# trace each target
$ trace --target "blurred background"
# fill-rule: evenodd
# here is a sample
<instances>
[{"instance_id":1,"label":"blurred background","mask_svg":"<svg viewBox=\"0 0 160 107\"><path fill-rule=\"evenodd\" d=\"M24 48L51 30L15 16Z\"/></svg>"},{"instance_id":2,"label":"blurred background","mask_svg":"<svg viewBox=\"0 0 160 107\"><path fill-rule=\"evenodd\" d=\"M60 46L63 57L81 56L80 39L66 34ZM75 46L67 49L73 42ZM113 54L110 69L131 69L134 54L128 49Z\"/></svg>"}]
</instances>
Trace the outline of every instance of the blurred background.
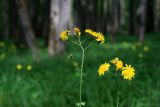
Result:
<instances>
[{"instance_id":1,"label":"blurred background","mask_svg":"<svg viewBox=\"0 0 160 107\"><path fill-rule=\"evenodd\" d=\"M98 77L97 71L100 64L113 58L118 57L125 62L134 66L136 70L136 76L134 80L129 82L122 80L120 83L121 94L120 92L120 107L160 107L160 44L160 0L0 0L0 107L74 107L78 103L79 95L79 79L80 75L77 69L80 67L81 52L79 48L68 42L64 44L59 38L60 32L67 29L71 30L75 27L79 27L82 32L87 28L89 28L104 34L106 38L105 44L101 45L93 44L90 49L87 50L85 59L84 70L84 89L82 93L82 97L87 107L115 107L115 80L111 75L107 74L103 77Z\"/></svg>"}]
</instances>

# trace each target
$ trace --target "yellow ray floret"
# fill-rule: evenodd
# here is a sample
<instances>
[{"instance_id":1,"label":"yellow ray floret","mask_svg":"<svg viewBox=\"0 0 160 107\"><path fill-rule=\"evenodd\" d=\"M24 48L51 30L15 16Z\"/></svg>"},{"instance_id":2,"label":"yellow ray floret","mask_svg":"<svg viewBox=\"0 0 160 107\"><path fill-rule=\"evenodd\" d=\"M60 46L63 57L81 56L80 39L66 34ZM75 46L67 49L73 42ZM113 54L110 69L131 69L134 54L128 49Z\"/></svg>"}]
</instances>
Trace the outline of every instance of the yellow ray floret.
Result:
<instances>
[{"instance_id":1,"label":"yellow ray floret","mask_svg":"<svg viewBox=\"0 0 160 107\"><path fill-rule=\"evenodd\" d=\"M135 70L132 66L131 68L131 65L127 65L126 63L125 67L122 68L122 75L124 79L131 80L134 78L135 74Z\"/></svg>"},{"instance_id":2,"label":"yellow ray floret","mask_svg":"<svg viewBox=\"0 0 160 107\"><path fill-rule=\"evenodd\" d=\"M103 34L101 33L97 33L96 37L97 35L96 41L101 42L99 43L104 43L105 39Z\"/></svg>"},{"instance_id":3,"label":"yellow ray floret","mask_svg":"<svg viewBox=\"0 0 160 107\"><path fill-rule=\"evenodd\" d=\"M110 64L108 63L103 63L105 64L101 64L98 71L99 76L104 75L105 72L109 70Z\"/></svg>"},{"instance_id":4,"label":"yellow ray floret","mask_svg":"<svg viewBox=\"0 0 160 107\"><path fill-rule=\"evenodd\" d=\"M68 30L66 30L62 32L61 31L60 38L63 42L64 41L68 40L69 34L70 36L70 31Z\"/></svg>"},{"instance_id":5,"label":"yellow ray floret","mask_svg":"<svg viewBox=\"0 0 160 107\"><path fill-rule=\"evenodd\" d=\"M86 33L92 34L93 31L90 29L86 29L85 32Z\"/></svg>"},{"instance_id":6,"label":"yellow ray floret","mask_svg":"<svg viewBox=\"0 0 160 107\"><path fill-rule=\"evenodd\" d=\"M114 58L116 59L111 60L111 64L112 62L116 67L117 70L122 68L123 67L123 63L120 59L119 61L119 58Z\"/></svg>"},{"instance_id":7,"label":"yellow ray floret","mask_svg":"<svg viewBox=\"0 0 160 107\"><path fill-rule=\"evenodd\" d=\"M74 34L78 36L82 35L81 34L80 29L76 27L73 29Z\"/></svg>"}]
</instances>

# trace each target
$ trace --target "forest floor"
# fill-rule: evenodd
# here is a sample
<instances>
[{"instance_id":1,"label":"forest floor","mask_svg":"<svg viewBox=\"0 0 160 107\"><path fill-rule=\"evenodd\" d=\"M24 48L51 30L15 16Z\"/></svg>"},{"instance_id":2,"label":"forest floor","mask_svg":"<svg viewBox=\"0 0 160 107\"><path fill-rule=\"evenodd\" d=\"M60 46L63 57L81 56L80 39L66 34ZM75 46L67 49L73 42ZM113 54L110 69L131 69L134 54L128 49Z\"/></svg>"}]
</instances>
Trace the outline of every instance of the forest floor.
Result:
<instances>
[{"instance_id":1,"label":"forest floor","mask_svg":"<svg viewBox=\"0 0 160 107\"><path fill-rule=\"evenodd\" d=\"M77 102L79 101L79 79L80 75L77 69L80 65L81 52L79 48L69 43L67 45L66 52L56 56L56 57L51 59L47 57L47 52L45 48L41 53L42 58L41 62L37 63L32 61L31 53L26 54L27 50L25 49L17 49L15 45L9 45L7 46L1 42L0 45L0 107L75 107ZM122 79L120 79L120 107L160 107L160 36L156 35L147 35L144 45L137 44L138 38L134 36L125 36L121 35L116 38L117 42L113 45L107 43L103 45L95 44L89 48L86 52L84 67L83 84L82 98L85 103L86 101L86 107L115 107L115 90L116 92L115 83L115 79L111 75L107 73L103 76L99 77L97 72L99 65L116 57L118 57L125 62L134 66L136 70L136 74L135 79L129 82ZM27 65L31 65L33 69L29 70L26 69ZM15 67L19 64L23 66L19 70Z\"/></svg>"}]
</instances>

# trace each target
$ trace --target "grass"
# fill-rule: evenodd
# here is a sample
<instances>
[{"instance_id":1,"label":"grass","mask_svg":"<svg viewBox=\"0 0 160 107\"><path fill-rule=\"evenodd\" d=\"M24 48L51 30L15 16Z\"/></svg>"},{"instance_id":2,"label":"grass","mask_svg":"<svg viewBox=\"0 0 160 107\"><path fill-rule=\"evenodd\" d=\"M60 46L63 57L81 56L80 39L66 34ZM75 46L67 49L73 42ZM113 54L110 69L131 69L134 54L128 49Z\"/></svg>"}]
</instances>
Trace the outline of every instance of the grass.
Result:
<instances>
[{"instance_id":1,"label":"grass","mask_svg":"<svg viewBox=\"0 0 160 107\"><path fill-rule=\"evenodd\" d=\"M75 107L77 102L79 102L79 78L80 74L76 68L80 66L81 52L75 45L67 44L66 52L59 55L51 59L47 58L47 53L45 49L41 52L42 61L38 63L33 62L31 58L32 58L30 53L24 49L18 50L0 47L0 56L5 52L5 57L0 58L0 107ZM160 43L159 44L160 37L153 35L148 35L146 38L145 44L140 46L136 43L138 38L134 37L125 36L121 35L122 36L117 37L117 43L113 45L109 44L101 45L93 44L93 46L87 50L85 59L84 68L84 76L83 74L84 82L82 96L82 101L86 101L86 107L115 107L116 98L115 97L116 90L115 87L115 80L110 74L105 74L105 76L101 77L98 76L97 71L100 64L111 59L115 57L119 57L124 61L134 66L136 70L136 76L134 80L130 82L121 79L120 86L121 93L120 94L120 107L159 107L160 105L160 51L159 49ZM19 71L15 68L17 64L23 64L23 69ZM30 71L27 71L25 67L29 64L34 68ZM144 51L144 46L149 46L149 51L147 52Z\"/></svg>"}]
</instances>

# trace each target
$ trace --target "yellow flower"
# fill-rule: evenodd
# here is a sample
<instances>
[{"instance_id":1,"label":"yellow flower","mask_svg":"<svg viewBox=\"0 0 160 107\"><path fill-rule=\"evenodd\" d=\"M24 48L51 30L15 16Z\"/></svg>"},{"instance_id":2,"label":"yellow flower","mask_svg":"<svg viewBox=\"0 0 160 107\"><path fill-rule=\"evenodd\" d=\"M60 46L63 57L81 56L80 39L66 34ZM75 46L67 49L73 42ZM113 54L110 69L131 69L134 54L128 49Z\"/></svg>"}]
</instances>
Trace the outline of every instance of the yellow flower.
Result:
<instances>
[{"instance_id":1,"label":"yellow flower","mask_svg":"<svg viewBox=\"0 0 160 107\"><path fill-rule=\"evenodd\" d=\"M61 31L60 38L62 41L66 41L67 40L69 35L70 35L70 31L68 30L66 30L62 32Z\"/></svg>"},{"instance_id":2,"label":"yellow flower","mask_svg":"<svg viewBox=\"0 0 160 107\"><path fill-rule=\"evenodd\" d=\"M97 41L101 43L104 43L105 39L103 34L98 32L95 32L90 29L86 29L85 32L89 34L95 38L96 40Z\"/></svg>"},{"instance_id":3,"label":"yellow flower","mask_svg":"<svg viewBox=\"0 0 160 107\"><path fill-rule=\"evenodd\" d=\"M17 64L16 66L17 70L21 70L22 69L22 65L21 64Z\"/></svg>"},{"instance_id":4,"label":"yellow flower","mask_svg":"<svg viewBox=\"0 0 160 107\"><path fill-rule=\"evenodd\" d=\"M122 68L123 67L123 63L120 59L119 61L119 58L114 58L116 59L111 60L111 64L112 62L116 67L117 70Z\"/></svg>"},{"instance_id":5,"label":"yellow flower","mask_svg":"<svg viewBox=\"0 0 160 107\"><path fill-rule=\"evenodd\" d=\"M102 33L97 33L97 37L96 40L101 43L104 43L105 39Z\"/></svg>"},{"instance_id":6,"label":"yellow flower","mask_svg":"<svg viewBox=\"0 0 160 107\"><path fill-rule=\"evenodd\" d=\"M134 79L135 74L135 70L132 66L131 68L131 65L127 65L126 63L126 66L122 68L122 74L123 78L128 80L132 80L133 77Z\"/></svg>"},{"instance_id":7,"label":"yellow flower","mask_svg":"<svg viewBox=\"0 0 160 107\"><path fill-rule=\"evenodd\" d=\"M149 47L148 46L144 46L144 50L145 52L149 51Z\"/></svg>"},{"instance_id":8,"label":"yellow flower","mask_svg":"<svg viewBox=\"0 0 160 107\"><path fill-rule=\"evenodd\" d=\"M76 27L73 29L74 34L78 36L82 35L81 34L80 29Z\"/></svg>"},{"instance_id":9,"label":"yellow flower","mask_svg":"<svg viewBox=\"0 0 160 107\"><path fill-rule=\"evenodd\" d=\"M108 63L103 63L105 64L101 64L98 71L99 75L99 76L104 75L105 72L109 70L110 64Z\"/></svg>"},{"instance_id":10,"label":"yellow flower","mask_svg":"<svg viewBox=\"0 0 160 107\"><path fill-rule=\"evenodd\" d=\"M29 71L33 68L32 67L31 65L27 65L26 69Z\"/></svg>"}]
</instances>

